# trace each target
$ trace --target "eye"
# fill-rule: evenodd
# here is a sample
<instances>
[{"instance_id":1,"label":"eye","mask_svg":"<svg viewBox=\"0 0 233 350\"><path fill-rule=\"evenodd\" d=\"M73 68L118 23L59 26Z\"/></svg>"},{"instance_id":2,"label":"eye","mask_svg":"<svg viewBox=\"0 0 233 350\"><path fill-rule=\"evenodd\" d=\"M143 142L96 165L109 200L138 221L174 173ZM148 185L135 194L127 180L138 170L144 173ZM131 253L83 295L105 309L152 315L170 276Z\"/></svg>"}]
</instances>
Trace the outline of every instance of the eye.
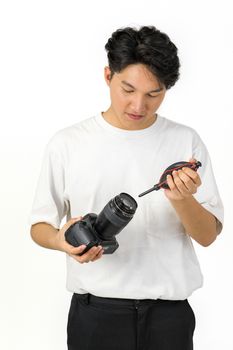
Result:
<instances>
[{"instance_id":1,"label":"eye","mask_svg":"<svg viewBox=\"0 0 233 350\"><path fill-rule=\"evenodd\" d=\"M127 90L123 88L122 89L123 91L127 93L131 93L135 91L132 90Z\"/></svg>"},{"instance_id":2,"label":"eye","mask_svg":"<svg viewBox=\"0 0 233 350\"><path fill-rule=\"evenodd\" d=\"M148 94L148 97L155 98L159 96L157 95L152 95Z\"/></svg>"}]
</instances>

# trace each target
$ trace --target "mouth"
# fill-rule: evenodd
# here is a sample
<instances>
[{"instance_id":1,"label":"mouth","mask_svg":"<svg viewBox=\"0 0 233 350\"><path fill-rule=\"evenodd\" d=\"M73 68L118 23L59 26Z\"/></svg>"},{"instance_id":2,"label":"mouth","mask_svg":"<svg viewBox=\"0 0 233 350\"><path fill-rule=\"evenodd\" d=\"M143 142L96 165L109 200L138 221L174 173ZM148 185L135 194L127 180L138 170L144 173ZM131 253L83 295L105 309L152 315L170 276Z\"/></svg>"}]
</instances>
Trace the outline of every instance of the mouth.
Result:
<instances>
[{"instance_id":1,"label":"mouth","mask_svg":"<svg viewBox=\"0 0 233 350\"><path fill-rule=\"evenodd\" d=\"M143 118L143 115L139 115L135 114L126 113L131 120L139 120Z\"/></svg>"}]
</instances>

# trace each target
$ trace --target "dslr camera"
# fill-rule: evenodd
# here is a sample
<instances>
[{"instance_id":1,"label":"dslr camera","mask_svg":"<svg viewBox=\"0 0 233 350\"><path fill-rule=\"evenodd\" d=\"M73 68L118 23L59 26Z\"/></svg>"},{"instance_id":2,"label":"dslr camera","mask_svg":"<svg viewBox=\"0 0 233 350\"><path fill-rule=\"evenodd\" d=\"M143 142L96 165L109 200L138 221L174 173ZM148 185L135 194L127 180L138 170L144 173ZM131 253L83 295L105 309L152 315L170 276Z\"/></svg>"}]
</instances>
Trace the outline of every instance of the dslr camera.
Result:
<instances>
[{"instance_id":1,"label":"dslr camera","mask_svg":"<svg viewBox=\"0 0 233 350\"><path fill-rule=\"evenodd\" d=\"M128 193L121 193L109 201L98 215L94 213L87 214L79 221L71 225L65 232L65 238L68 243L76 247L84 244L86 247L84 251L78 255L82 255L94 246L102 245L104 252L104 254L112 254L119 246L119 245L115 237L129 222L132 219L137 208L137 202Z\"/></svg>"}]
</instances>

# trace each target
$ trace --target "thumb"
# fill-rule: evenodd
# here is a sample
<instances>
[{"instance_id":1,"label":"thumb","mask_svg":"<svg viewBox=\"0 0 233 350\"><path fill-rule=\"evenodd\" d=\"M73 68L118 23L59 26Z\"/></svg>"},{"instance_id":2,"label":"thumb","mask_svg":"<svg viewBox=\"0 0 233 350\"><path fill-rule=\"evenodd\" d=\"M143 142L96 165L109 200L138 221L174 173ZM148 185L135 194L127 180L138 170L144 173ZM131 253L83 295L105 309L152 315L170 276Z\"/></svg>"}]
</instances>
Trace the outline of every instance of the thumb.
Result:
<instances>
[{"instance_id":1,"label":"thumb","mask_svg":"<svg viewBox=\"0 0 233 350\"><path fill-rule=\"evenodd\" d=\"M78 216L80 217L76 217L71 219L67 222L66 222L62 228L62 229L66 231L68 228L76 222L80 221L82 218L82 216Z\"/></svg>"},{"instance_id":2,"label":"thumb","mask_svg":"<svg viewBox=\"0 0 233 350\"><path fill-rule=\"evenodd\" d=\"M71 220L75 222L76 221L78 221L82 219L83 217L82 216L78 216L78 217L71 218Z\"/></svg>"}]
</instances>

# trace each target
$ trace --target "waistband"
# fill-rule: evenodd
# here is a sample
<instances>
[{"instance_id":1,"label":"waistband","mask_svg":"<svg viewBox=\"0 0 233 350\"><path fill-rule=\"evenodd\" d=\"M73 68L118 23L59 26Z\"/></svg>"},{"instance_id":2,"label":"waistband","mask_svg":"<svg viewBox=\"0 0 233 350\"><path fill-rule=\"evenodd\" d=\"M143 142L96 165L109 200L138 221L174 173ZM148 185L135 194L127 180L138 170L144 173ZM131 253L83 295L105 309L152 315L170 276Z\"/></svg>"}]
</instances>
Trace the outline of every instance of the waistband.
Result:
<instances>
[{"instance_id":1,"label":"waistband","mask_svg":"<svg viewBox=\"0 0 233 350\"><path fill-rule=\"evenodd\" d=\"M91 302L97 303L104 304L123 306L137 306L147 304L167 304L171 303L172 304L187 301L185 300L173 300L153 299L131 299L117 298L101 297L88 293L82 294L74 293L73 295L78 299L83 300L87 305Z\"/></svg>"}]
</instances>

